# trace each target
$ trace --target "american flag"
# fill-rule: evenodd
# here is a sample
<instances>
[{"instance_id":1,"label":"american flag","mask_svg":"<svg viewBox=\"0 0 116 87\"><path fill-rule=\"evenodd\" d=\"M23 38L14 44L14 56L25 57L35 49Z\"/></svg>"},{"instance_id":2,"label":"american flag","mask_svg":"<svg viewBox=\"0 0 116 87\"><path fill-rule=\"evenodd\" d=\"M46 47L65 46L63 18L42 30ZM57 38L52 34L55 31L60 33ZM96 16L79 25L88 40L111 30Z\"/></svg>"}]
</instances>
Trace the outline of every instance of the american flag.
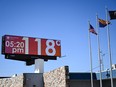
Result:
<instances>
[{"instance_id":1,"label":"american flag","mask_svg":"<svg viewBox=\"0 0 116 87\"><path fill-rule=\"evenodd\" d=\"M90 25L89 32L93 33L93 34L97 35L96 31L95 30L91 24Z\"/></svg>"}]
</instances>

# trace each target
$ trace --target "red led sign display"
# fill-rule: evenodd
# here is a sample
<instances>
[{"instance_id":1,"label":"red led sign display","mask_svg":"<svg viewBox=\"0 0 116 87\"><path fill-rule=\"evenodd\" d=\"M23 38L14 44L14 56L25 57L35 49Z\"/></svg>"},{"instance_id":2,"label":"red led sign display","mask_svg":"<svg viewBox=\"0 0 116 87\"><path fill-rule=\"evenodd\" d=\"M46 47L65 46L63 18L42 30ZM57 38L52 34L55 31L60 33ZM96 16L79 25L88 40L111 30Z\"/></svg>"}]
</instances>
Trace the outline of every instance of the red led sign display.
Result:
<instances>
[{"instance_id":1,"label":"red led sign display","mask_svg":"<svg viewBox=\"0 0 116 87\"><path fill-rule=\"evenodd\" d=\"M18 36L6 35L2 38L4 38L4 44L3 42L4 48L4 52L2 53L7 54L22 54L31 55L35 55L50 56L59 56L60 58L61 54L61 41L59 40L54 40L48 39L36 38L28 37Z\"/></svg>"}]
</instances>

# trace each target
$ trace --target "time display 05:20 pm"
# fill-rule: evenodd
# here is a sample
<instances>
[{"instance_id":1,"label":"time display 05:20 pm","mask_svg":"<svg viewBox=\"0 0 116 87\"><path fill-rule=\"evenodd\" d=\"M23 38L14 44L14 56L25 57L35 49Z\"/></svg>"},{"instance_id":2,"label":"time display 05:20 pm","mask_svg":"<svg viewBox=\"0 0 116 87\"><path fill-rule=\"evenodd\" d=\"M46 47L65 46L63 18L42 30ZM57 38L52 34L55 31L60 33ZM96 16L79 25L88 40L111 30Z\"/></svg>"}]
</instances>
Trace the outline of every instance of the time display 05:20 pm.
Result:
<instances>
[{"instance_id":1,"label":"time display 05:20 pm","mask_svg":"<svg viewBox=\"0 0 116 87\"><path fill-rule=\"evenodd\" d=\"M59 40L43 39L39 38L26 37L20 36L6 35L4 36L5 40L4 47L5 45L5 52L3 53L8 54L23 54L32 55L36 55L51 56L61 56L61 41Z\"/></svg>"},{"instance_id":2,"label":"time display 05:20 pm","mask_svg":"<svg viewBox=\"0 0 116 87\"><path fill-rule=\"evenodd\" d=\"M12 48L12 53L18 53L16 52L20 53L24 53L24 46L25 48L24 42L22 42L16 41L18 42L10 41L6 41L5 43L5 47Z\"/></svg>"}]
</instances>

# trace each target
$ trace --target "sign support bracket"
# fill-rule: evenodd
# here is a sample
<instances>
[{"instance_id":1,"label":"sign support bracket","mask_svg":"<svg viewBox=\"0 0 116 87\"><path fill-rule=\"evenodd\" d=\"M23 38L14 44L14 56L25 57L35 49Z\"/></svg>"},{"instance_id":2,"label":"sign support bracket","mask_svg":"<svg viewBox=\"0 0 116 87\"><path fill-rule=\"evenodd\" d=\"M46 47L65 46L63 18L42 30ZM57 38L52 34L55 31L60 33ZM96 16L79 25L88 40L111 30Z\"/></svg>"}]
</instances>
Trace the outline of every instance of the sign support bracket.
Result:
<instances>
[{"instance_id":1,"label":"sign support bracket","mask_svg":"<svg viewBox=\"0 0 116 87\"><path fill-rule=\"evenodd\" d=\"M44 73L44 59L35 59L35 73Z\"/></svg>"}]
</instances>

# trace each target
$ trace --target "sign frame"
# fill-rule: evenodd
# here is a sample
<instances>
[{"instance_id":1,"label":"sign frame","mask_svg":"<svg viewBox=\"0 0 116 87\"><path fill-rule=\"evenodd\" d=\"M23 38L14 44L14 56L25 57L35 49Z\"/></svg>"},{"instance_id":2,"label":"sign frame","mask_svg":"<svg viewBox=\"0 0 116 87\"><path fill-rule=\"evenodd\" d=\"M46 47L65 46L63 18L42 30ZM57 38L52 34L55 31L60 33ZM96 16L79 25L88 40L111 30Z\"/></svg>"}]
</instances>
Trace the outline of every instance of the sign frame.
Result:
<instances>
[{"instance_id":1,"label":"sign frame","mask_svg":"<svg viewBox=\"0 0 116 87\"><path fill-rule=\"evenodd\" d=\"M10 59L14 60L25 61L27 65L29 65L34 64L34 60L37 59L44 59L44 61L52 60L56 60L58 58L56 57L61 57L61 41L59 40L50 39L42 38L37 38L31 37L21 36L9 35L5 35L3 36L2 37L2 49L1 53L4 54L6 59ZM35 48L36 48L39 47L41 48L41 53L43 54L40 54L39 55L39 51L36 52L34 51L36 51L35 49L32 53L32 49ZM21 50L20 50L16 52L13 49L18 49L21 48ZM33 42L35 41L38 40L38 44L37 42ZM28 49L28 51L24 50L23 49ZM28 41L28 46L26 42L26 41ZM51 54L49 55L47 55L47 54L48 51L48 54ZM41 39L41 43L39 42ZM37 52L38 52L38 54L36 54ZM38 46L36 47L33 46ZM23 40L24 38L24 42ZM40 47L39 45L40 43ZM44 52L43 50L44 48ZM33 53L35 52L35 54ZM33 45L34 44L36 45ZM34 47L31 47L32 46ZM11 50L12 49L12 52ZM26 53L23 53L24 52ZM31 53L28 53L29 52ZM28 62L29 61L31 62Z\"/></svg>"}]
</instances>

